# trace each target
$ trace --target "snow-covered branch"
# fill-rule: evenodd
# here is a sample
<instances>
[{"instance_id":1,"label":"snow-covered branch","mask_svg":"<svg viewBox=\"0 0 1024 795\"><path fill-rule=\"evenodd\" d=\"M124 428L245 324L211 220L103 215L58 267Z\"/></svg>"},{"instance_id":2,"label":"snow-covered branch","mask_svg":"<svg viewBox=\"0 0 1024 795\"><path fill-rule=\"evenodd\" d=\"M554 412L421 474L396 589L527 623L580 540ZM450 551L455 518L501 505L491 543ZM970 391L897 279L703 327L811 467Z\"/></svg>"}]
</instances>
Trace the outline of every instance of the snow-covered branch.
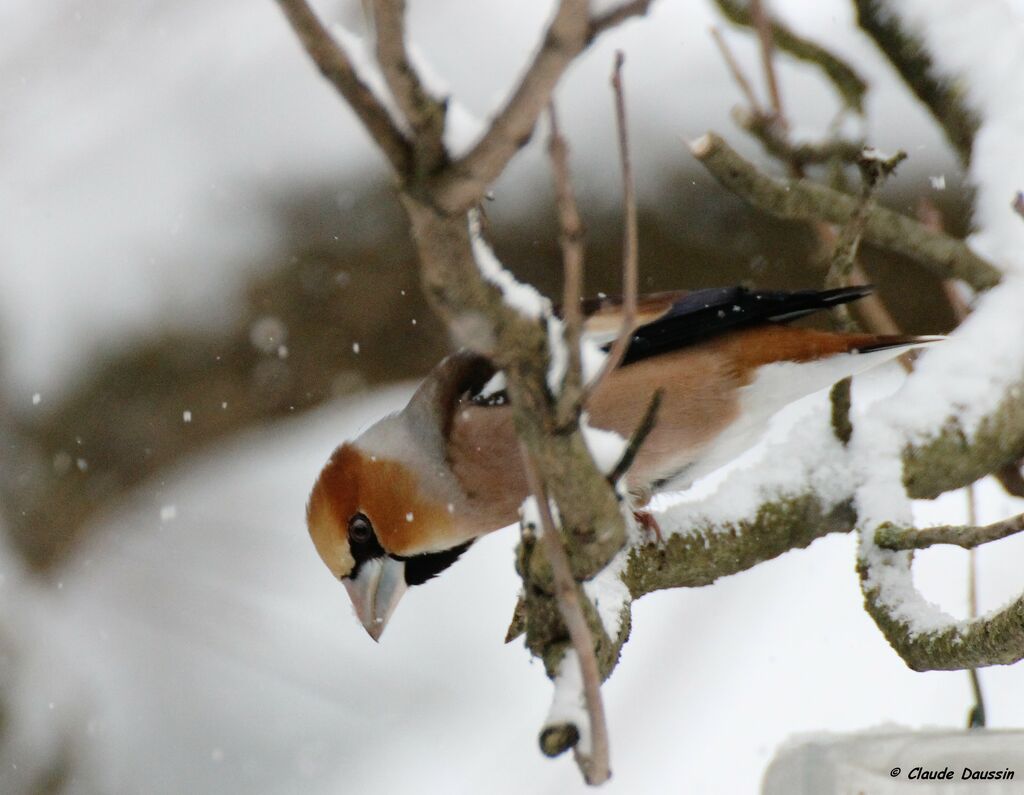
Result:
<instances>
[{"instance_id":1,"label":"snow-covered branch","mask_svg":"<svg viewBox=\"0 0 1024 795\"><path fill-rule=\"evenodd\" d=\"M277 0L300 41L325 78L336 88L363 123L394 169L400 173L410 166L409 143L381 101L360 78L347 52L329 32L304 0Z\"/></svg>"}]
</instances>

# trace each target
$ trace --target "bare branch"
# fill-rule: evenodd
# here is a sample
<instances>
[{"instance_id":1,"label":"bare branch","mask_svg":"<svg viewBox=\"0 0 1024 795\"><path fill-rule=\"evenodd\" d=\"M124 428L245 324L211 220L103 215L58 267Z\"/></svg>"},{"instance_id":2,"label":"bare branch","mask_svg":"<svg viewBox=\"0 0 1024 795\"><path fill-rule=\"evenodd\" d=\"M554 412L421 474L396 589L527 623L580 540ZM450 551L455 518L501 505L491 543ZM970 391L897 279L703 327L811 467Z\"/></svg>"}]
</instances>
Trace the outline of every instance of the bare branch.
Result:
<instances>
[{"instance_id":1,"label":"bare branch","mask_svg":"<svg viewBox=\"0 0 1024 795\"><path fill-rule=\"evenodd\" d=\"M771 24L764 7L765 0L751 0L750 12L757 32L760 45L762 62L775 122L786 128L788 124L783 109L779 85L774 65L774 43Z\"/></svg>"},{"instance_id":2,"label":"bare branch","mask_svg":"<svg viewBox=\"0 0 1024 795\"><path fill-rule=\"evenodd\" d=\"M794 143L779 129L779 125L769 116L740 109L733 111L733 118L744 130L758 139L768 153L798 170L803 170L806 166L826 164L837 161L844 164L854 162L864 147L864 141L830 138L817 142L806 142Z\"/></svg>"},{"instance_id":3,"label":"bare branch","mask_svg":"<svg viewBox=\"0 0 1024 795\"><path fill-rule=\"evenodd\" d=\"M645 15L650 5L653 0L631 0L622 3L602 14L598 14L591 18L590 27L590 35L591 39L608 29L616 26L632 17Z\"/></svg>"},{"instance_id":4,"label":"bare branch","mask_svg":"<svg viewBox=\"0 0 1024 795\"><path fill-rule=\"evenodd\" d=\"M822 70L835 87L847 105L859 113L863 113L863 99L867 89L867 84L851 66L827 50L812 42L797 35L776 19L769 19L771 33L774 46L803 61L815 64ZM753 27L754 23L749 5L738 0L714 0L727 19L736 24Z\"/></svg>"},{"instance_id":5,"label":"bare branch","mask_svg":"<svg viewBox=\"0 0 1024 795\"><path fill-rule=\"evenodd\" d=\"M377 59L385 80L398 108L413 131L413 144L417 153L416 167L421 173L436 170L445 160L443 137L445 122L445 105L427 92L409 58L405 38L405 0L373 0L373 16L376 32L376 45Z\"/></svg>"},{"instance_id":6,"label":"bare branch","mask_svg":"<svg viewBox=\"0 0 1024 795\"><path fill-rule=\"evenodd\" d=\"M562 539L550 509L547 493L541 480L537 466L526 446L521 444L521 455L530 491L537 504L542 524L541 540L553 575L555 595L559 610L579 660L591 733L591 754L587 758L578 753L577 758L587 782L593 786L603 783L610 777L608 733L600 687L602 679L594 648L594 640L580 604L579 586L574 579Z\"/></svg>"},{"instance_id":7,"label":"bare branch","mask_svg":"<svg viewBox=\"0 0 1024 795\"><path fill-rule=\"evenodd\" d=\"M554 17L546 30L543 43L512 95L496 116L485 134L468 153L451 164L430 186L436 205L448 213L458 214L480 201L488 187L504 169L509 161L530 139L538 117L548 102L559 79L578 54L586 48L599 33L631 16L645 13L651 1L627 3L605 16L592 21L588 17L588 3L584 0L560 0Z\"/></svg>"},{"instance_id":8,"label":"bare branch","mask_svg":"<svg viewBox=\"0 0 1024 795\"><path fill-rule=\"evenodd\" d=\"M750 110L750 115L762 120L765 116L749 81L731 50L728 46L719 28L714 26L710 28L710 32L733 78L740 90L747 100Z\"/></svg>"},{"instance_id":9,"label":"bare branch","mask_svg":"<svg viewBox=\"0 0 1024 795\"><path fill-rule=\"evenodd\" d=\"M849 285L854 271L859 247L869 213L875 205L874 198L877 191L884 181L907 156L905 152L900 151L888 159L882 159L865 151L856 159L862 175L862 189L860 198L854 214L842 228L835 243L830 267L825 280L826 288L834 288ZM852 325L848 308L844 306L838 308L838 315L846 321L848 326Z\"/></svg>"},{"instance_id":10,"label":"bare branch","mask_svg":"<svg viewBox=\"0 0 1024 795\"><path fill-rule=\"evenodd\" d=\"M1004 489L1009 494L1016 497L1024 497L1024 474L1022 474L1022 466L1024 466L1024 460L1019 459L1006 464L993 473Z\"/></svg>"},{"instance_id":11,"label":"bare branch","mask_svg":"<svg viewBox=\"0 0 1024 795\"><path fill-rule=\"evenodd\" d=\"M849 195L805 180L796 179L782 180L769 177L739 155L719 136L710 132L689 145L691 152L723 185L753 205L777 217L805 221L822 220L838 224L846 223L856 212L857 199ZM929 230L912 219L877 205L867 215L864 231L865 241L909 257L941 276L960 278L978 290L985 290L999 283L1001 276L998 269L973 252L963 241Z\"/></svg>"},{"instance_id":12,"label":"bare branch","mask_svg":"<svg viewBox=\"0 0 1024 795\"><path fill-rule=\"evenodd\" d=\"M1009 519L984 526L961 526L949 525L918 529L914 528L902 528L892 525L884 525L877 530L875 536L875 543L884 549L895 550L923 549L935 545L952 545L967 549L972 549L983 544L1009 537L1024 530L1024 513Z\"/></svg>"},{"instance_id":13,"label":"bare branch","mask_svg":"<svg viewBox=\"0 0 1024 795\"><path fill-rule=\"evenodd\" d=\"M579 409L582 385L581 356L582 316L580 302L582 295L584 256L583 251L583 228L573 192L568 162L568 149L559 127L554 103L548 109L551 130L548 145L555 185L564 275L562 309L565 326L565 338L569 358L566 375L558 405L559 425L576 419Z\"/></svg>"},{"instance_id":14,"label":"bare branch","mask_svg":"<svg viewBox=\"0 0 1024 795\"><path fill-rule=\"evenodd\" d=\"M962 90L955 81L938 74L926 47L901 25L897 15L878 0L855 0L859 25L875 42L899 73L907 85L929 109L944 130L947 138L965 165L970 160L974 137L979 125L979 118L966 104Z\"/></svg>"},{"instance_id":15,"label":"bare branch","mask_svg":"<svg viewBox=\"0 0 1024 795\"><path fill-rule=\"evenodd\" d=\"M657 415L663 396L663 389L659 388L652 394L645 412L633 433L622 455L608 476L610 482L615 483L627 473L647 438L656 425Z\"/></svg>"},{"instance_id":16,"label":"bare branch","mask_svg":"<svg viewBox=\"0 0 1024 795\"><path fill-rule=\"evenodd\" d=\"M277 0L306 51L322 73L347 102L376 142L398 174L406 174L411 158L410 145L381 102L358 76L347 53L322 24L305 0Z\"/></svg>"},{"instance_id":17,"label":"bare branch","mask_svg":"<svg viewBox=\"0 0 1024 795\"><path fill-rule=\"evenodd\" d=\"M621 74L624 57L620 50L616 55L612 78L612 85L614 90L621 169L623 182L624 218L623 267L622 324L618 335L611 347L601 370L588 387L588 394L592 394L620 363L630 343L636 322L638 290L638 244L637 215L634 180L629 151L627 118Z\"/></svg>"}]
</instances>

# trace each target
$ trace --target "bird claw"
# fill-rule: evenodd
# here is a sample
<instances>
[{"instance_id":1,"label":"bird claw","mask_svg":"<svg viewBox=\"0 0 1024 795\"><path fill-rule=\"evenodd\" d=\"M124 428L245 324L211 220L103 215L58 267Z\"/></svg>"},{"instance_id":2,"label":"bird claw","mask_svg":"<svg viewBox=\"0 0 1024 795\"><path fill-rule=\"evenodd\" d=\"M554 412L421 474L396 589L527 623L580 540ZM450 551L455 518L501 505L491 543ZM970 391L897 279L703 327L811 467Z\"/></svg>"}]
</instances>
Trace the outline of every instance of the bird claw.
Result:
<instances>
[{"instance_id":1,"label":"bird claw","mask_svg":"<svg viewBox=\"0 0 1024 795\"><path fill-rule=\"evenodd\" d=\"M651 534L656 538L658 544L664 544L664 540L659 523L651 512L646 510L632 510L633 516L636 522L646 533Z\"/></svg>"}]
</instances>

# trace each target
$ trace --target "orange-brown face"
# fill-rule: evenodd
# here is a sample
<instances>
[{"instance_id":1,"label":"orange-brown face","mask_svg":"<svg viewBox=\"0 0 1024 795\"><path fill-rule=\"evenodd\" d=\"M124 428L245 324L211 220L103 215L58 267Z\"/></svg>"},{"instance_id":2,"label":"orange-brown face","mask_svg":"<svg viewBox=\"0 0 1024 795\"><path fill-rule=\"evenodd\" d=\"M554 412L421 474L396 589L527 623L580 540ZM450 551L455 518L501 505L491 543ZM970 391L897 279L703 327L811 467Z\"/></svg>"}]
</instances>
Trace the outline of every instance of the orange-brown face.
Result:
<instances>
[{"instance_id":1,"label":"orange-brown face","mask_svg":"<svg viewBox=\"0 0 1024 795\"><path fill-rule=\"evenodd\" d=\"M377 540L386 554L405 556L446 548L454 520L446 504L439 503L423 493L413 473L401 463L368 455L349 442L337 448L314 485L307 508L307 523L312 540L321 558L336 577L347 577L357 565L349 535L352 519L360 514L368 519Z\"/></svg>"}]
</instances>

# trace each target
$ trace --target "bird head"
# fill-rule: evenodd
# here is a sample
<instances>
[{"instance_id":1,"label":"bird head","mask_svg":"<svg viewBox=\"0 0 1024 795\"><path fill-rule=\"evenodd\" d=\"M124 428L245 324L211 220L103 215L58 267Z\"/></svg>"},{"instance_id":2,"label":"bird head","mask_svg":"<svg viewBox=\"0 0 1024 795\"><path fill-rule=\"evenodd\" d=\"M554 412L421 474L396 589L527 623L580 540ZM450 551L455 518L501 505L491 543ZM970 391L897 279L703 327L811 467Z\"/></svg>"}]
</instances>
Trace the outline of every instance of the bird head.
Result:
<instances>
[{"instance_id":1,"label":"bird head","mask_svg":"<svg viewBox=\"0 0 1024 795\"><path fill-rule=\"evenodd\" d=\"M317 552L332 574L345 585L360 621L374 640L378 640L407 587L424 583L457 560L478 533L465 515L465 495L448 465L447 442L454 411L462 395L487 381L495 371L488 361L465 351L448 356L429 374L404 409L377 422L354 441L344 443L335 450L314 484L307 507L307 526Z\"/></svg>"},{"instance_id":2,"label":"bird head","mask_svg":"<svg viewBox=\"0 0 1024 795\"><path fill-rule=\"evenodd\" d=\"M453 535L456 523L453 504L440 502L430 495L437 491L425 488L413 462L386 458L366 452L355 443L345 443L336 449L314 485L307 507L307 526L317 552L332 574L345 585L360 621L376 642L407 588L429 580L455 560L469 545Z\"/></svg>"}]
</instances>

